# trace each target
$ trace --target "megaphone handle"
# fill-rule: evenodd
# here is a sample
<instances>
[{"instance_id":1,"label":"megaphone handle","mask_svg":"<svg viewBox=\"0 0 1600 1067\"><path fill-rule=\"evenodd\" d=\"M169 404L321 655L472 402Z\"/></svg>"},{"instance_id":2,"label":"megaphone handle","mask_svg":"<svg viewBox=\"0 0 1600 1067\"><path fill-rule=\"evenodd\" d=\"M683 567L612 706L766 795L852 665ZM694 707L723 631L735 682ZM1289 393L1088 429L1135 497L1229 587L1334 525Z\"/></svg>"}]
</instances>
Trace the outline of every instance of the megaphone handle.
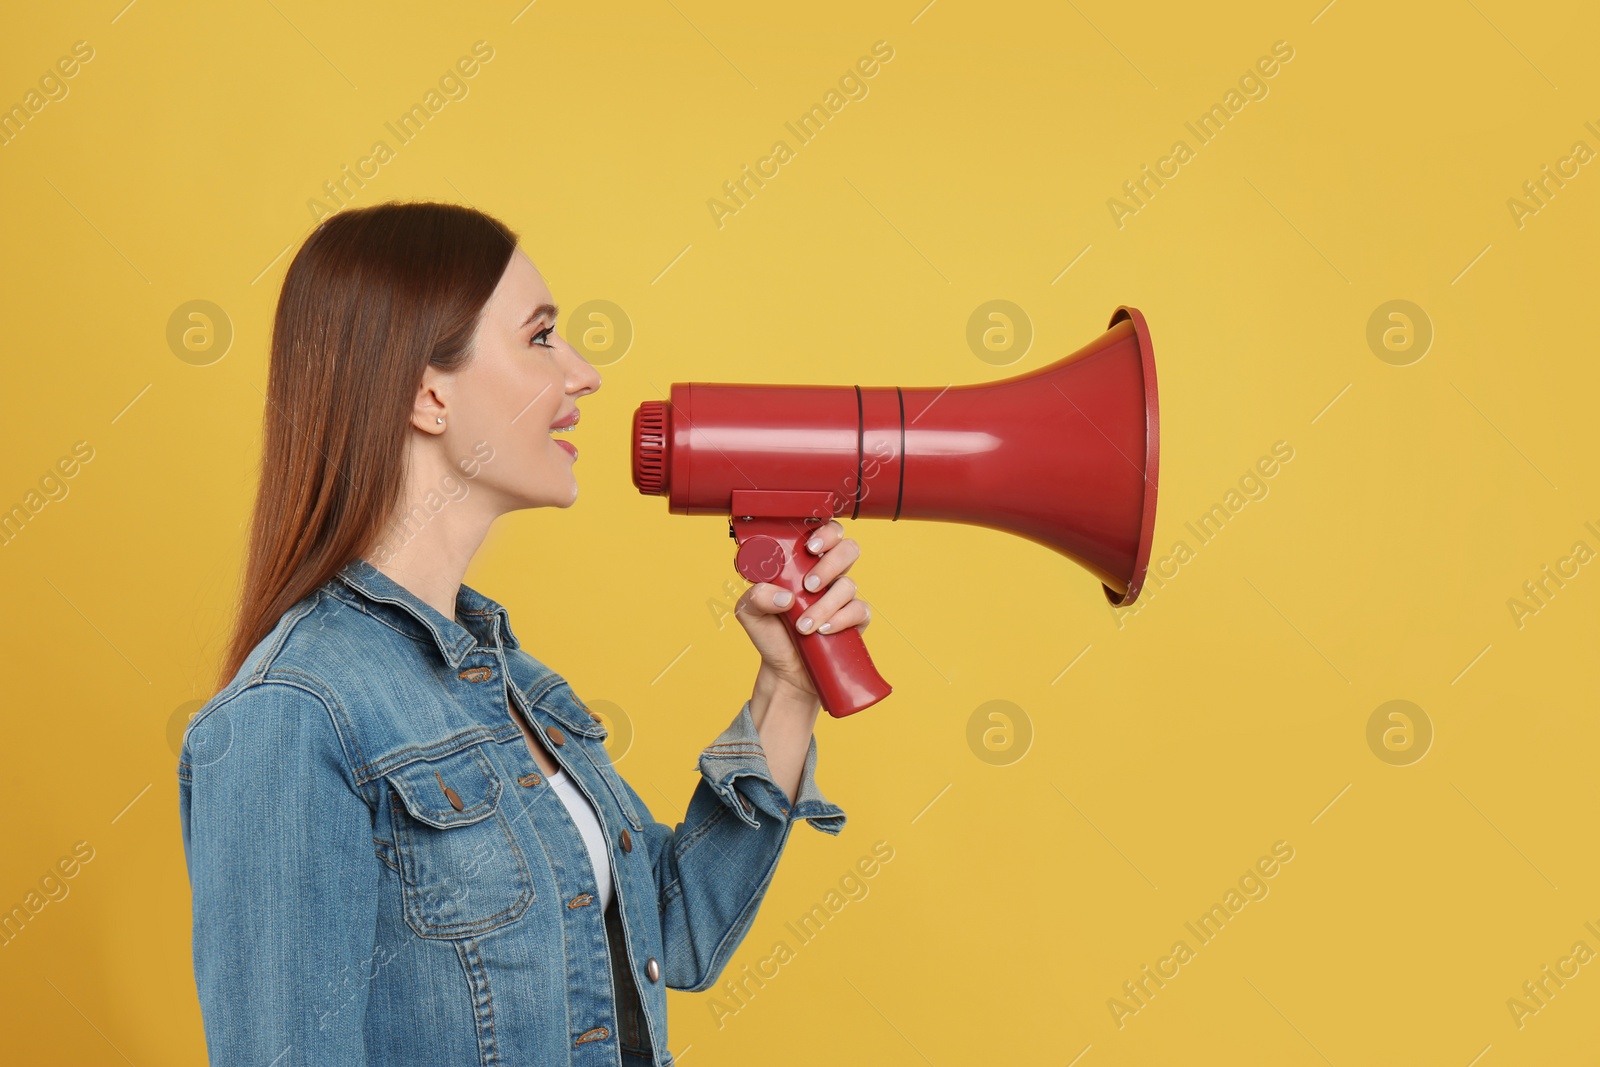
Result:
<instances>
[{"instance_id":1,"label":"megaphone handle","mask_svg":"<svg viewBox=\"0 0 1600 1067\"><path fill-rule=\"evenodd\" d=\"M893 687L882 678L869 656L860 631L853 626L834 633L801 633L795 628L798 621L826 592L810 593L802 584L810 559L802 554L802 545L813 533L800 518L753 518L735 524L739 549L734 562L740 574L751 582L767 582L791 591L795 602L781 616L796 645L822 705L832 717L840 718L868 708L890 694Z\"/></svg>"}]
</instances>

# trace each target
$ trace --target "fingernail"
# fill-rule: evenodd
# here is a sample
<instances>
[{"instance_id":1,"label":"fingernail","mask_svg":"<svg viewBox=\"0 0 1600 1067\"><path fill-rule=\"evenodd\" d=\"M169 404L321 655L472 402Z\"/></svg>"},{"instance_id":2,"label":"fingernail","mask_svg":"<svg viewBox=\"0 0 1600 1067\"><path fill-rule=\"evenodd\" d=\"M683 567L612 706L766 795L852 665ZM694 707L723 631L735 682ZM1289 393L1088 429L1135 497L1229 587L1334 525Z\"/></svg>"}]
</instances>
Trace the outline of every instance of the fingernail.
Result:
<instances>
[{"instance_id":1,"label":"fingernail","mask_svg":"<svg viewBox=\"0 0 1600 1067\"><path fill-rule=\"evenodd\" d=\"M775 604L780 607L786 607L793 601L793 596L788 590L780 590L774 597Z\"/></svg>"},{"instance_id":2,"label":"fingernail","mask_svg":"<svg viewBox=\"0 0 1600 1067\"><path fill-rule=\"evenodd\" d=\"M832 623L828 622L821 625L818 629L818 633L827 633L831 631Z\"/></svg>"},{"instance_id":3,"label":"fingernail","mask_svg":"<svg viewBox=\"0 0 1600 1067\"><path fill-rule=\"evenodd\" d=\"M807 547L811 552L816 553L820 552L822 547L822 541L820 537L815 537L807 543Z\"/></svg>"},{"instance_id":4,"label":"fingernail","mask_svg":"<svg viewBox=\"0 0 1600 1067\"><path fill-rule=\"evenodd\" d=\"M802 632L809 632L813 622L810 617L803 617L797 624L797 629Z\"/></svg>"},{"instance_id":5,"label":"fingernail","mask_svg":"<svg viewBox=\"0 0 1600 1067\"><path fill-rule=\"evenodd\" d=\"M817 591L821 583L820 578L816 575L808 575L804 582L805 588L809 591Z\"/></svg>"}]
</instances>

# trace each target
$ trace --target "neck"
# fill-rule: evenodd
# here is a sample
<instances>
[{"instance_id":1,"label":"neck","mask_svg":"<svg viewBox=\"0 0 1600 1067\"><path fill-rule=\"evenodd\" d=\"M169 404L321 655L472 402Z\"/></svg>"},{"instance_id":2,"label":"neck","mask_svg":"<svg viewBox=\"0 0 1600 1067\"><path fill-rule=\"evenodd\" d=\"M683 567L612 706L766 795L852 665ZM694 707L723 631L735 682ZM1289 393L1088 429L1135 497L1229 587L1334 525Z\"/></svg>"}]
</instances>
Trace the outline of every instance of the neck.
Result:
<instances>
[{"instance_id":1,"label":"neck","mask_svg":"<svg viewBox=\"0 0 1600 1067\"><path fill-rule=\"evenodd\" d=\"M381 542L364 556L373 566L448 618L455 618L456 598L470 563L498 514L490 493L455 473L436 449L413 449L409 458L407 482L394 519L386 528Z\"/></svg>"}]
</instances>

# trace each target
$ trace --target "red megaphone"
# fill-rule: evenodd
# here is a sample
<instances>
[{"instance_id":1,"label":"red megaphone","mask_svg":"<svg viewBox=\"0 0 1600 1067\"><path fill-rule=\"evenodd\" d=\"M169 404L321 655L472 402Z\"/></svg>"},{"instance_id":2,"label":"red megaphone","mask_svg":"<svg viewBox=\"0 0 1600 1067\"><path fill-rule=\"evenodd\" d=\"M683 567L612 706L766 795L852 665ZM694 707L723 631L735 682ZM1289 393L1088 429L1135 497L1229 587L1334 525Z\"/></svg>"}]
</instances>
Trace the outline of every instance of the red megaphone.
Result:
<instances>
[{"instance_id":1,"label":"red megaphone","mask_svg":"<svg viewBox=\"0 0 1600 1067\"><path fill-rule=\"evenodd\" d=\"M835 517L935 520L979 525L1020 535L1071 558L1099 578L1112 604L1131 604L1142 588L1151 549L1157 494L1159 444L1156 375L1149 331L1141 312L1118 307L1106 332L1085 347L1043 368L995 383L937 388L673 383L669 401L644 401L633 415L632 475L641 494L668 496L670 513L729 515L739 574L751 582L772 582L794 593L794 603L783 616L823 705L834 718L872 706L892 690L875 669L856 627L832 634L797 633L793 625L822 594L806 592L800 581L815 561L802 547L816 526Z\"/></svg>"}]
</instances>

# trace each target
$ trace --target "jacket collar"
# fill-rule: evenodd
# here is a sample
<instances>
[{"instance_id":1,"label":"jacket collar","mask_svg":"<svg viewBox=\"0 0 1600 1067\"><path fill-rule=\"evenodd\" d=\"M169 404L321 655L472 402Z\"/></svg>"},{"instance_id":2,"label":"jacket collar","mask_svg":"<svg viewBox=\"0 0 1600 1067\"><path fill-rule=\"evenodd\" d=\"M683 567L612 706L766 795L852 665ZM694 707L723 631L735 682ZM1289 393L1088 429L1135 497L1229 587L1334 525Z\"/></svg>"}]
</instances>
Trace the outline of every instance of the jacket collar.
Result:
<instances>
[{"instance_id":1,"label":"jacket collar","mask_svg":"<svg viewBox=\"0 0 1600 1067\"><path fill-rule=\"evenodd\" d=\"M510 650L521 646L510 627L508 612L503 606L463 583L459 588L456 604L457 618L446 618L434 608L359 556L337 571L336 579L365 602L357 605L402 632L423 641L432 641L450 666L458 667L473 647L493 648L498 644Z\"/></svg>"}]
</instances>

